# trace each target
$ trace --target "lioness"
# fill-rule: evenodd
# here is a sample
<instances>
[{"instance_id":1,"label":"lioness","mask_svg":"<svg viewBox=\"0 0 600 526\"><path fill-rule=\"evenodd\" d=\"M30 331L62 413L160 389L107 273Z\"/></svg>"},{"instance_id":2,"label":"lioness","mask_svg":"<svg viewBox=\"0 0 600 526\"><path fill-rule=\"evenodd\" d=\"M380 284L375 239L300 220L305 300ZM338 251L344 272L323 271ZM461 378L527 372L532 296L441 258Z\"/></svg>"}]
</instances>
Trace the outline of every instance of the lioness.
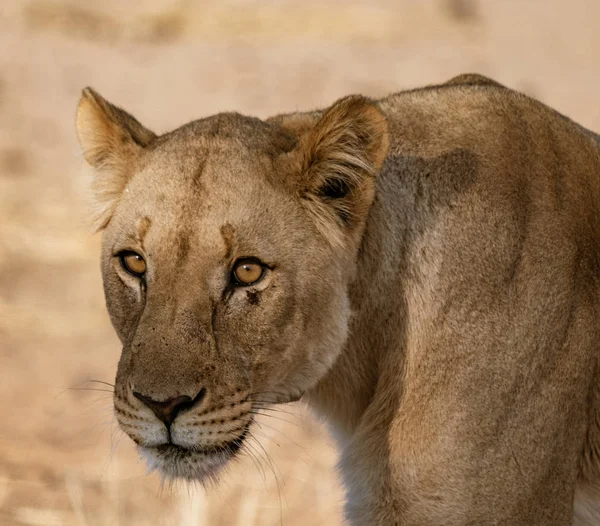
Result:
<instances>
[{"instance_id":1,"label":"lioness","mask_svg":"<svg viewBox=\"0 0 600 526\"><path fill-rule=\"evenodd\" d=\"M377 101L356 95L339 100L327 110L276 116L265 121L232 113L216 114L158 136L92 90L85 89L77 111L77 130L86 160L94 167L99 229L103 230L102 268L108 310L123 347L113 396L119 426L137 443L150 466L169 476L199 480L214 479L221 468L242 449L256 409L302 398L328 419L341 449L340 466L348 494L346 516L351 525L600 525L600 390L598 363L600 348L600 138L535 100L478 75L464 75L442 85L394 94Z\"/></svg>"}]
</instances>

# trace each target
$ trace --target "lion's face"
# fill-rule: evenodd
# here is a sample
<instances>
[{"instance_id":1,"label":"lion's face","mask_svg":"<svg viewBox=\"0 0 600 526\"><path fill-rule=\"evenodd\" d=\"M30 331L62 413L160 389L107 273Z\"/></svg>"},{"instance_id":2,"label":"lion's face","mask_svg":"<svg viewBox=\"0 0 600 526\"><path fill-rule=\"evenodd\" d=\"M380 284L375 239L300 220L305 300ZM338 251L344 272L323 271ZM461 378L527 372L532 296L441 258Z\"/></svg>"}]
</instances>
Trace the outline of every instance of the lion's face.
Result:
<instances>
[{"instance_id":1,"label":"lion's face","mask_svg":"<svg viewBox=\"0 0 600 526\"><path fill-rule=\"evenodd\" d=\"M361 98L343 101L327 122L327 114L315 124L315 130L298 135L278 125L235 115L221 115L195 122L158 138L125 113L87 90L78 111L78 131L87 160L98 169L99 200L104 198L102 268L107 304L111 319L123 345L115 386L115 410L120 426L138 445L151 466L170 476L203 480L214 475L242 447L256 411L270 404L297 399L325 375L344 345L350 313L346 290L353 276L358 245L373 194L373 177L382 163L387 146L385 122L379 111Z\"/></svg>"},{"instance_id":2,"label":"lion's face","mask_svg":"<svg viewBox=\"0 0 600 526\"><path fill-rule=\"evenodd\" d=\"M269 160L228 141L212 142L201 135L172 144L167 142L146 153L145 166L132 179L104 233L103 272L108 308L123 345L115 389L115 407L120 426L140 445L151 462L171 474L200 477L233 453L245 434L256 409L274 401L297 398L326 372L344 342L349 311L345 292L346 270L301 208L288 194L268 182ZM184 396L196 401L180 412L168 428L134 393L158 402ZM145 270L141 278L126 271L128 253L141 256Z\"/></svg>"}]
</instances>

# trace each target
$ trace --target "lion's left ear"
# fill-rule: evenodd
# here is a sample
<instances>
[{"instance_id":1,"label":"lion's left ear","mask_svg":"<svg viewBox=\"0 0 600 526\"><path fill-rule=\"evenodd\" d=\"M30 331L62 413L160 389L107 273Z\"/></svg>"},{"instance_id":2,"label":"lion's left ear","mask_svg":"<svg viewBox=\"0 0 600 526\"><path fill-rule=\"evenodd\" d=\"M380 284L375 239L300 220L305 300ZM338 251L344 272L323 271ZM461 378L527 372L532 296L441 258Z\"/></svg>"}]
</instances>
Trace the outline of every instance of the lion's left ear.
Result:
<instances>
[{"instance_id":1,"label":"lion's left ear","mask_svg":"<svg viewBox=\"0 0 600 526\"><path fill-rule=\"evenodd\" d=\"M317 224L329 235L341 229L343 233L353 233L363 225L374 197L376 177L387 155L389 144L387 120L378 107L363 96L352 96L340 100L324 113L309 130L304 132L299 139L299 176L297 182L301 196L307 203L318 220Z\"/></svg>"}]
</instances>

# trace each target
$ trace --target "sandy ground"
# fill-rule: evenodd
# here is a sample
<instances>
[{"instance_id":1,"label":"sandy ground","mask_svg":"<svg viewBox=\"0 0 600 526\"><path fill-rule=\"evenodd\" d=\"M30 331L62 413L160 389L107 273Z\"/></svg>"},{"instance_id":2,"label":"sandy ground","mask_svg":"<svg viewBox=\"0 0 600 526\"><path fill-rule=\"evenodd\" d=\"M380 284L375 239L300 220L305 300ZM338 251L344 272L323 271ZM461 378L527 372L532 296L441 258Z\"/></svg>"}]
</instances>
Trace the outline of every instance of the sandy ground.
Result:
<instances>
[{"instance_id":1,"label":"sandy ground","mask_svg":"<svg viewBox=\"0 0 600 526\"><path fill-rule=\"evenodd\" d=\"M264 418L252 456L231 467L223 485L210 491L186 486L162 487L156 475L147 476L131 445L113 423L109 392L73 390L69 387L95 387L86 380L112 381L120 349L105 312L99 270L99 240L86 227L85 196L88 182L74 134L74 110L81 88L89 84L115 103L125 107L156 132L166 131L194 118L230 109L263 117L276 112L324 106L352 91L377 96L409 87L442 81L460 72L477 71L533 95L590 128L600 131L600 3L596 0L543 1L445 0L258 2L127 1L4 0L0 5L0 525L55 525L341 525L342 492L334 470L336 453L326 430L303 407L291 408L284 421Z\"/></svg>"}]
</instances>

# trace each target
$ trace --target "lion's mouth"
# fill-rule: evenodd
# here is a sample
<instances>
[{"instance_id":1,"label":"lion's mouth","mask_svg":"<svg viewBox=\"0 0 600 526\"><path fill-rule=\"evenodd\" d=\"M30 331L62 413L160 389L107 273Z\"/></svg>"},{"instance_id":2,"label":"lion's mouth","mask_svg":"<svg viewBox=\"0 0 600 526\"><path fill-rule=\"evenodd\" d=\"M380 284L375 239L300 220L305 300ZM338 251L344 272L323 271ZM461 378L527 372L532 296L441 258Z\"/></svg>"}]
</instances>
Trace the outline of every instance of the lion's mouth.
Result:
<instances>
[{"instance_id":1,"label":"lion's mouth","mask_svg":"<svg viewBox=\"0 0 600 526\"><path fill-rule=\"evenodd\" d=\"M240 435L235 439L225 444L199 449L183 447L173 443L167 443L156 447L155 449L162 454L167 454L171 453L184 455L188 453L200 454L205 456L228 455L232 457L240 450L248 433L249 424L247 424Z\"/></svg>"},{"instance_id":2,"label":"lion's mouth","mask_svg":"<svg viewBox=\"0 0 600 526\"><path fill-rule=\"evenodd\" d=\"M250 423L249 421L239 436L230 442L206 448L188 448L172 443L167 443L153 447L138 446L140 452L147 462L151 470L158 470L165 476L171 478L181 478L203 482L207 480L214 480L220 469L238 454L249 432Z\"/></svg>"}]
</instances>

